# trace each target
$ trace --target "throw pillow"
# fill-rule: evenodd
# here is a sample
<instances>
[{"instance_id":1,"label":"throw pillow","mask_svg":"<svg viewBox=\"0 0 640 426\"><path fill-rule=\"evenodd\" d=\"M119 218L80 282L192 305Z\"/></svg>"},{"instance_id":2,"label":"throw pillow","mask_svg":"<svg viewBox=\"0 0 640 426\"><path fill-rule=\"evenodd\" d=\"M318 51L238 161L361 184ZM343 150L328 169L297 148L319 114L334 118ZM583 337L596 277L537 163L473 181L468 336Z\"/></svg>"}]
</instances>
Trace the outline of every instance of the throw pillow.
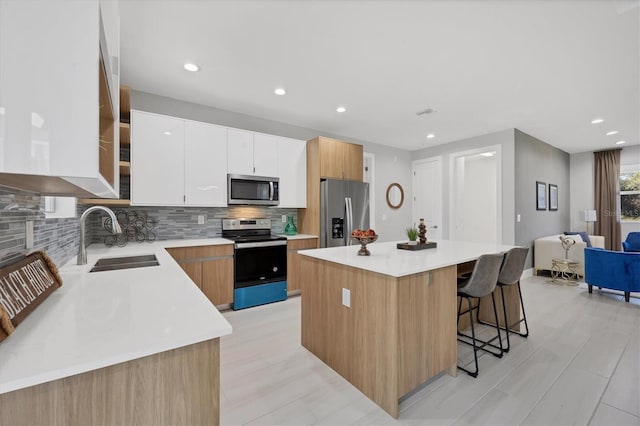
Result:
<instances>
[{"instance_id":1,"label":"throw pillow","mask_svg":"<svg viewBox=\"0 0 640 426\"><path fill-rule=\"evenodd\" d=\"M570 236L573 235L579 235L584 242L585 242L587 247L592 247L592 245L588 234L586 233L588 232L564 232L564 235Z\"/></svg>"}]
</instances>

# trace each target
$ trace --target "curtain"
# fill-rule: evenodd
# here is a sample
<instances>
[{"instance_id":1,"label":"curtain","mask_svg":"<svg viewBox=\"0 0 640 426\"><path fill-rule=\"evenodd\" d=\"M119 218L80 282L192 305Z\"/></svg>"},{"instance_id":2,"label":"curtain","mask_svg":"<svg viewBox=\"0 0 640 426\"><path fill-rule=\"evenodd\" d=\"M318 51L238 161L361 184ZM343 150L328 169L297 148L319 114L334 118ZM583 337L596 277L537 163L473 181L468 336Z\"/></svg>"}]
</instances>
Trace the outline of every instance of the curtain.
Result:
<instances>
[{"instance_id":1,"label":"curtain","mask_svg":"<svg viewBox=\"0 0 640 426\"><path fill-rule=\"evenodd\" d=\"M606 151L594 152L595 173L594 186L594 192L595 209L597 213L597 220L595 226L595 234L600 235L605 237L605 248L609 250L621 251L621 231L618 206L619 192L620 158L620 149Z\"/></svg>"}]
</instances>

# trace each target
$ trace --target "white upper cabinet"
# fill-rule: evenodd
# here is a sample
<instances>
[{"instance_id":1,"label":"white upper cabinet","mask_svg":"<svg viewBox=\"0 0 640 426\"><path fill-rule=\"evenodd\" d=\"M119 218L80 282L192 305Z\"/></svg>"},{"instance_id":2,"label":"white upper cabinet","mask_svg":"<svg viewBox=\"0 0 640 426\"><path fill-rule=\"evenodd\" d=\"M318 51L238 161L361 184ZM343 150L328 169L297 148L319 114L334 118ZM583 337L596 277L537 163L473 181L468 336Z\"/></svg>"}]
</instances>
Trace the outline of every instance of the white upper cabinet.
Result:
<instances>
[{"instance_id":1,"label":"white upper cabinet","mask_svg":"<svg viewBox=\"0 0 640 426\"><path fill-rule=\"evenodd\" d=\"M226 178L227 168L227 128L210 124L191 121L185 121L185 128L185 204L201 206L227 206Z\"/></svg>"},{"instance_id":2,"label":"white upper cabinet","mask_svg":"<svg viewBox=\"0 0 640 426\"><path fill-rule=\"evenodd\" d=\"M103 197L118 197L118 183L119 128L116 124L119 114L118 91L119 81L117 64L119 55L118 2L105 2L103 14L99 0L73 1L69 0L47 1L20 0L16 1L0 1L0 183L51 195L95 195Z\"/></svg>"},{"instance_id":3,"label":"white upper cabinet","mask_svg":"<svg viewBox=\"0 0 640 426\"><path fill-rule=\"evenodd\" d=\"M263 134L140 111L131 111L131 205L201 206L227 207L227 173L273 177L280 177L280 207L293 208L306 208L306 142L288 138Z\"/></svg>"},{"instance_id":4,"label":"white upper cabinet","mask_svg":"<svg viewBox=\"0 0 640 426\"><path fill-rule=\"evenodd\" d=\"M227 144L228 150L228 172L232 174L253 175L254 173L253 155L254 139L254 133L252 132L228 128Z\"/></svg>"},{"instance_id":5,"label":"white upper cabinet","mask_svg":"<svg viewBox=\"0 0 640 426\"><path fill-rule=\"evenodd\" d=\"M278 176L278 164L279 160L278 155L278 137L259 133L255 133L254 138L254 159L255 175L271 177Z\"/></svg>"},{"instance_id":6,"label":"white upper cabinet","mask_svg":"<svg viewBox=\"0 0 640 426\"><path fill-rule=\"evenodd\" d=\"M306 142L289 138L279 137L277 141L278 169L278 176L280 179L280 202L279 207L294 208L306 208Z\"/></svg>"},{"instance_id":7,"label":"white upper cabinet","mask_svg":"<svg viewBox=\"0 0 640 426\"><path fill-rule=\"evenodd\" d=\"M135 111L131 111L131 203L137 205L183 205L185 197L185 124L184 120L165 116Z\"/></svg>"},{"instance_id":8,"label":"white upper cabinet","mask_svg":"<svg viewBox=\"0 0 640 426\"><path fill-rule=\"evenodd\" d=\"M275 177L278 173L278 138L274 136L231 128L228 131L228 172L232 174L253 175L260 176Z\"/></svg>"}]
</instances>

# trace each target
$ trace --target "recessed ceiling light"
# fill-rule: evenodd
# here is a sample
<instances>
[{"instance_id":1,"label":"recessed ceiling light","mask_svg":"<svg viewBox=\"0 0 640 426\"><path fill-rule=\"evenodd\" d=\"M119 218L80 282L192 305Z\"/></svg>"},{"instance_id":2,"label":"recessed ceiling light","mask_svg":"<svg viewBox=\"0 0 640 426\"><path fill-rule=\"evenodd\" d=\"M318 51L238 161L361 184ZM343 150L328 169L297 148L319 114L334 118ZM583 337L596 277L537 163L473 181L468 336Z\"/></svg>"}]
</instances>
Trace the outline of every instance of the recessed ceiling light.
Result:
<instances>
[{"instance_id":1,"label":"recessed ceiling light","mask_svg":"<svg viewBox=\"0 0 640 426\"><path fill-rule=\"evenodd\" d=\"M336 108L336 111L340 113L342 113L346 111L346 108L344 106L340 106Z\"/></svg>"},{"instance_id":2,"label":"recessed ceiling light","mask_svg":"<svg viewBox=\"0 0 640 426\"><path fill-rule=\"evenodd\" d=\"M428 138L426 139L431 139L435 138L435 134L431 133L426 136Z\"/></svg>"},{"instance_id":3,"label":"recessed ceiling light","mask_svg":"<svg viewBox=\"0 0 640 426\"><path fill-rule=\"evenodd\" d=\"M623 140L619 141L617 141L616 144L617 145L625 144L627 142Z\"/></svg>"},{"instance_id":4,"label":"recessed ceiling light","mask_svg":"<svg viewBox=\"0 0 640 426\"><path fill-rule=\"evenodd\" d=\"M196 65L192 63L185 63L184 66L185 70L193 72L195 72L199 70L199 67Z\"/></svg>"},{"instance_id":5,"label":"recessed ceiling light","mask_svg":"<svg viewBox=\"0 0 640 426\"><path fill-rule=\"evenodd\" d=\"M604 122L604 119L600 118L596 118L591 121L592 124L598 124Z\"/></svg>"},{"instance_id":6,"label":"recessed ceiling light","mask_svg":"<svg viewBox=\"0 0 640 426\"><path fill-rule=\"evenodd\" d=\"M494 156L495 153L493 152L484 152L486 153L482 153L479 155L486 157L490 157Z\"/></svg>"},{"instance_id":7,"label":"recessed ceiling light","mask_svg":"<svg viewBox=\"0 0 640 426\"><path fill-rule=\"evenodd\" d=\"M282 96L286 94L286 90L283 88L276 88L274 91L275 94L279 96Z\"/></svg>"},{"instance_id":8,"label":"recessed ceiling light","mask_svg":"<svg viewBox=\"0 0 640 426\"><path fill-rule=\"evenodd\" d=\"M620 132L616 131L618 130L613 130L606 133L607 136L614 135Z\"/></svg>"},{"instance_id":9,"label":"recessed ceiling light","mask_svg":"<svg viewBox=\"0 0 640 426\"><path fill-rule=\"evenodd\" d=\"M170 135L173 134L169 131L164 131L163 134L166 135Z\"/></svg>"}]
</instances>

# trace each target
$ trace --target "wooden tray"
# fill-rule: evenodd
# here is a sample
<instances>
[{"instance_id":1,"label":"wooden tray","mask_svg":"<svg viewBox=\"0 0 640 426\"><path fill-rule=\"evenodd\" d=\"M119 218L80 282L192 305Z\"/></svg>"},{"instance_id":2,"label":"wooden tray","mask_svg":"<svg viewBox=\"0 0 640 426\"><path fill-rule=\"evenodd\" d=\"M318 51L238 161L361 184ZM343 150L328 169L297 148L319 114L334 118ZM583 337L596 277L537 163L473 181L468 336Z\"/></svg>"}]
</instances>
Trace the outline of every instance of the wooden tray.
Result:
<instances>
[{"instance_id":1,"label":"wooden tray","mask_svg":"<svg viewBox=\"0 0 640 426\"><path fill-rule=\"evenodd\" d=\"M43 301L56 289L63 285L56 266L50 258L43 252L34 252L23 259L10 265L0 269L0 295L2 299L0 306L0 342L14 332L16 327Z\"/></svg>"},{"instance_id":2,"label":"wooden tray","mask_svg":"<svg viewBox=\"0 0 640 426\"><path fill-rule=\"evenodd\" d=\"M409 245L408 243L397 243L397 249L400 249L414 251L426 249L435 248L437 247L437 243L432 241L431 242L427 242L424 244Z\"/></svg>"}]
</instances>

